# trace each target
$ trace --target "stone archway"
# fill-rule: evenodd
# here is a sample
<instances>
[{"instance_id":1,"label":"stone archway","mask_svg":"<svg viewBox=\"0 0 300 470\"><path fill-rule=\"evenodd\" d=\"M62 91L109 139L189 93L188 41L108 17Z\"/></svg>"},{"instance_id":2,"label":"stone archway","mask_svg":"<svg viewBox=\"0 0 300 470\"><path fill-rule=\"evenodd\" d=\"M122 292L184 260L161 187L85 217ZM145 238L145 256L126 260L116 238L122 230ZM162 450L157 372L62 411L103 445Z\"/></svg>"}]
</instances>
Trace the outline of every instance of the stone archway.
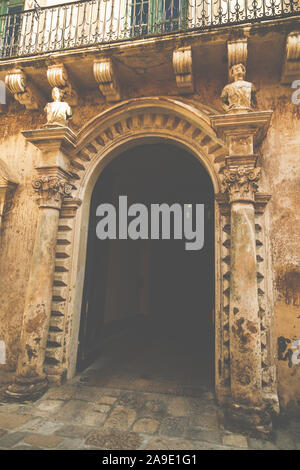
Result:
<instances>
[{"instance_id":1,"label":"stone archway","mask_svg":"<svg viewBox=\"0 0 300 470\"><path fill-rule=\"evenodd\" d=\"M188 393L201 395L204 386L207 390L214 390L214 241L214 193L210 177L198 160L174 144L160 142L137 145L120 154L102 170L94 187L90 203L89 222L77 361L77 373L85 370L105 357L114 364L94 374L95 383L118 381L120 389L169 391L171 393ZM200 249L189 251L184 240L173 239L173 229L170 239L157 238L151 230L155 226L154 203L171 205L176 203L178 220L180 210L184 214L184 203L195 204L204 204L203 223L204 246ZM131 235L119 234L116 239L99 241L95 230L100 219L96 216L96 208L102 203L114 204L117 212L125 197L129 208L132 203L139 203L146 207L150 219L141 239L131 240ZM200 218L198 213L198 236ZM146 229L149 235L145 239Z\"/></svg>"},{"instance_id":2,"label":"stone archway","mask_svg":"<svg viewBox=\"0 0 300 470\"><path fill-rule=\"evenodd\" d=\"M74 376L77 353L77 343L85 262L86 244L90 197L96 180L103 169L112 159L124 150L139 143L160 142L172 142L186 149L201 161L211 177L216 195L220 192L220 181L218 173L224 161L226 153L226 148L211 129L208 115L186 107L179 103L172 100L144 100L143 107L140 102L133 102L124 107L124 117L120 111L120 106L115 107L115 113L110 112L109 128L103 116L98 117L86 126L78 136L78 149L76 153L76 157L72 162L72 167L80 179L80 184L78 188L78 198L82 201L82 205L77 209L76 222L73 218L74 228L74 234L81 232L80 236L75 236L73 265L71 285L76 285L76 291L69 307L69 313L73 327L68 356L69 360L68 377ZM226 279L220 281L220 276L216 275L216 321L218 325L216 329L218 349L217 357L224 353L224 347L220 347L221 341L219 335L222 329L218 323L220 319L220 302L224 302L219 293L227 290ZM219 241L221 235L219 232L221 227L219 205L216 201L216 219L215 230L217 234L216 249L218 253L216 260L218 274L221 269L220 263L221 259ZM56 367L51 357L55 348L48 348L46 354L47 372L54 374ZM226 383L226 367L224 373L223 379L218 376L216 385L220 398L223 392L220 382ZM62 217L72 204L65 200L62 210ZM70 257L61 258L65 263L65 269L69 271L66 265L70 263ZM58 286L56 299L65 298L59 292ZM61 247L68 246L66 241ZM55 305L60 303L54 300ZM52 310L57 312L56 307Z\"/></svg>"},{"instance_id":3,"label":"stone archway","mask_svg":"<svg viewBox=\"0 0 300 470\"><path fill-rule=\"evenodd\" d=\"M59 382L65 377L73 377L75 370L86 250L89 207L92 190L101 171L115 156L137 143L158 142L171 142L185 149L201 161L211 178L215 193L215 386L219 403L230 405L233 415L242 413L250 425L268 431L270 421L264 410L266 403L277 403L272 327L272 310L269 259L264 211L269 196L257 191L257 182L259 175L254 147L262 138L270 120L270 112L264 112L211 116L213 110L203 107L197 108L186 102L164 97L155 97L125 101L109 109L93 119L76 135L68 128L49 128L23 132L24 136L42 150L42 165L37 169L41 177L33 183L40 196L41 216L39 222L22 328L21 348L15 389L11 388L10 393L15 396L33 393L34 386L39 394L46 386L43 368L51 381ZM49 244L49 256L42 270L36 263L42 255L41 245ZM29 332L28 325L35 313L41 325L38 330ZM220 175L225 180L223 187ZM48 276L43 275L47 268Z\"/></svg>"}]
</instances>

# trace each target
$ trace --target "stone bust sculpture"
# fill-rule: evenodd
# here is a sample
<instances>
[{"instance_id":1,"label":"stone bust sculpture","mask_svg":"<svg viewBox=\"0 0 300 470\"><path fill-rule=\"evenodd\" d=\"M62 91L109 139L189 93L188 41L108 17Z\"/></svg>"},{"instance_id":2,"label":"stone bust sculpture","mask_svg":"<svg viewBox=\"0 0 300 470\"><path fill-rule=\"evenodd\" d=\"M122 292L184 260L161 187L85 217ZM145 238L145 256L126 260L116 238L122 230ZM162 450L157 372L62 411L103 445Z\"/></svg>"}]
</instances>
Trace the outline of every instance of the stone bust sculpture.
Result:
<instances>
[{"instance_id":1,"label":"stone bust sculpture","mask_svg":"<svg viewBox=\"0 0 300 470\"><path fill-rule=\"evenodd\" d=\"M71 109L68 103L61 101L64 91L56 87L52 91L53 102L47 104L44 109L47 114L47 122L45 126L68 126L68 119L70 119L72 115Z\"/></svg>"},{"instance_id":2,"label":"stone bust sculpture","mask_svg":"<svg viewBox=\"0 0 300 470\"><path fill-rule=\"evenodd\" d=\"M252 83L244 80L246 72L245 66L242 64L238 64L232 66L230 71L233 82L225 86L222 92L221 97L222 101L224 104L224 109L229 113L246 112L253 111L253 108L256 104L256 89Z\"/></svg>"}]
</instances>

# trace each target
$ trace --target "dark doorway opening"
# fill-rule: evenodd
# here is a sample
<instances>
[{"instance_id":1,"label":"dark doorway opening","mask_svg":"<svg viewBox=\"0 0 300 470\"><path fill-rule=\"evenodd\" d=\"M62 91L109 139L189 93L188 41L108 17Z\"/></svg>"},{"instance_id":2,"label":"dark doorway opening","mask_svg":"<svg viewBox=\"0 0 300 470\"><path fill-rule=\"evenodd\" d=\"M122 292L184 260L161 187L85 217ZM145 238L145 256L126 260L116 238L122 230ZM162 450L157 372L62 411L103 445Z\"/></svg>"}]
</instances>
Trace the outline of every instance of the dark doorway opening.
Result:
<instances>
[{"instance_id":1,"label":"dark doorway opening","mask_svg":"<svg viewBox=\"0 0 300 470\"><path fill-rule=\"evenodd\" d=\"M87 255L78 351L78 370L81 371L94 363L88 370L89 382L96 385L153 392L197 394L204 386L213 388L214 372L214 205L213 188L209 175L197 159L179 147L169 144L148 144L130 149L115 159L104 169L95 185L91 200ZM128 205L135 203L145 204L150 209L150 204L172 203L187 204L204 204L204 247L200 250L189 251L185 249L186 240L99 240L96 235L96 225L100 218L96 216L96 210L100 203L112 203L117 209L119 195L128 196Z\"/></svg>"}]
</instances>

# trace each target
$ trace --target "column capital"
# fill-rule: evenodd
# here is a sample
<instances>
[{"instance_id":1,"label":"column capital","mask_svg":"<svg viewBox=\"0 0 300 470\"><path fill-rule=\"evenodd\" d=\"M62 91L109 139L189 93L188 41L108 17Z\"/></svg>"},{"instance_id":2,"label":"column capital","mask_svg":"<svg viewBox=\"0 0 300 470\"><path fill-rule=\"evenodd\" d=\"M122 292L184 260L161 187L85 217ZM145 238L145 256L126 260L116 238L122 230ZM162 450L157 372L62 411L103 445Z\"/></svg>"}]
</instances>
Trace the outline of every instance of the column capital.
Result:
<instances>
[{"instance_id":1,"label":"column capital","mask_svg":"<svg viewBox=\"0 0 300 470\"><path fill-rule=\"evenodd\" d=\"M258 188L258 181L260 176L261 170L260 168L251 168L244 166L240 166L235 168L225 169L223 175L224 173L223 185L225 189L225 192L228 191L231 203L234 202L255 202L255 194Z\"/></svg>"},{"instance_id":2,"label":"column capital","mask_svg":"<svg viewBox=\"0 0 300 470\"><path fill-rule=\"evenodd\" d=\"M51 208L60 210L63 201L65 197L70 197L73 186L69 182L70 175L62 170L55 168L36 168L38 175L33 178L32 184L34 189L38 195L38 204L40 208Z\"/></svg>"}]
</instances>

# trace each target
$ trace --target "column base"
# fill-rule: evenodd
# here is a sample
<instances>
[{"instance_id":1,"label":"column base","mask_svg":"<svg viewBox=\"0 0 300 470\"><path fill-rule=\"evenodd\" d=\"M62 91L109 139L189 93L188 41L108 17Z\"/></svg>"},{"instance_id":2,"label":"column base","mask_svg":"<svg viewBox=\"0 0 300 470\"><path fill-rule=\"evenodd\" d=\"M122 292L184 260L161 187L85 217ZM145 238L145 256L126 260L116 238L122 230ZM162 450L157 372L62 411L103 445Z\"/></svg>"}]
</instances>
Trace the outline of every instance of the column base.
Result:
<instances>
[{"instance_id":1,"label":"column base","mask_svg":"<svg viewBox=\"0 0 300 470\"><path fill-rule=\"evenodd\" d=\"M272 431L272 418L270 413L265 406L251 406L242 404L232 403L224 409L225 426L230 430L237 433L241 432L250 436L262 439L268 439Z\"/></svg>"},{"instance_id":2,"label":"column base","mask_svg":"<svg viewBox=\"0 0 300 470\"><path fill-rule=\"evenodd\" d=\"M41 397L48 389L48 381L46 375L42 376L26 377L19 376L15 376L13 383L9 385L5 392L6 400L17 402L34 401Z\"/></svg>"}]
</instances>

